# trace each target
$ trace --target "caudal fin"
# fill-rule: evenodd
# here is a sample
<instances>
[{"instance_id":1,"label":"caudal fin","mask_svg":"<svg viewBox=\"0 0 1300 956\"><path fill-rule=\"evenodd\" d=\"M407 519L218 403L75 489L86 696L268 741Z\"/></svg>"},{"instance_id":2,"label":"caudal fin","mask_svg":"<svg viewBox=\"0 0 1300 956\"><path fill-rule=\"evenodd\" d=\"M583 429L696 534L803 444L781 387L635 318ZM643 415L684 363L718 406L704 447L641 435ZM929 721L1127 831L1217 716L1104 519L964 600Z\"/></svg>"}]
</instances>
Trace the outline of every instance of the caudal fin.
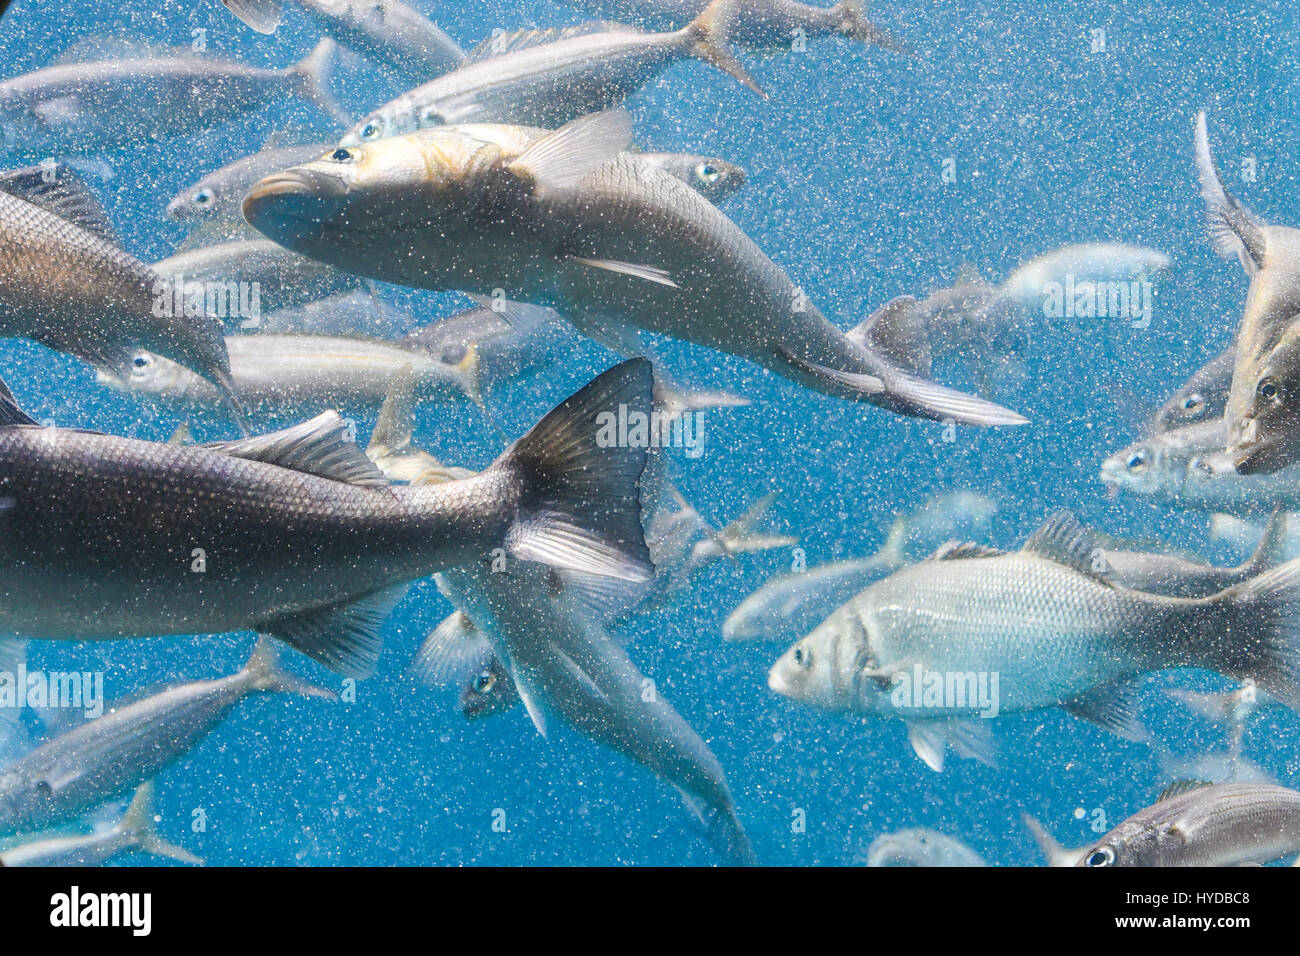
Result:
<instances>
[{"instance_id":1,"label":"caudal fin","mask_svg":"<svg viewBox=\"0 0 1300 956\"><path fill-rule=\"evenodd\" d=\"M730 32L741 4L741 0L713 0L697 19L683 29L683 34L689 38L691 54L725 72L765 99L770 98L753 77L728 48L727 43Z\"/></svg>"},{"instance_id":2,"label":"caudal fin","mask_svg":"<svg viewBox=\"0 0 1300 956\"><path fill-rule=\"evenodd\" d=\"M203 865L203 860L181 847L169 842L158 833L154 819L155 813L154 804L155 786L152 781L145 781L137 790L122 820L116 828L130 837L133 845L151 854L194 865Z\"/></svg>"},{"instance_id":3,"label":"caudal fin","mask_svg":"<svg viewBox=\"0 0 1300 956\"><path fill-rule=\"evenodd\" d=\"M1205 208L1206 223L1214 250L1224 259L1237 258L1248 275L1252 275L1262 266L1267 246L1262 225L1238 200L1226 191L1210 150L1205 111L1197 113L1195 124L1195 162Z\"/></svg>"},{"instance_id":4,"label":"caudal fin","mask_svg":"<svg viewBox=\"0 0 1300 956\"><path fill-rule=\"evenodd\" d=\"M640 479L647 461L646 442L627 441L627 434L620 435L619 421L648 420L652 409L653 381L651 362L641 358L627 361L606 372L546 415L528 434L514 443L491 468L509 472L520 485L519 514L507 537L507 549L517 557L567 569L635 581L647 580L654 574L641 523Z\"/></svg>"},{"instance_id":5,"label":"caudal fin","mask_svg":"<svg viewBox=\"0 0 1300 956\"><path fill-rule=\"evenodd\" d=\"M242 672L249 679L251 690L295 694L301 696L335 699L337 694L309 683L288 673L281 668L275 643L263 636L259 636L256 646Z\"/></svg>"},{"instance_id":6,"label":"caudal fin","mask_svg":"<svg viewBox=\"0 0 1300 956\"><path fill-rule=\"evenodd\" d=\"M1300 712L1300 559L1295 559L1262 575L1235 586L1209 600L1224 616L1212 615L1205 623L1200 657L1205 665L1236 679L1252 679L1258 687L1293 709Z\"/></svg>"},{"instance_id":7,"label":"caudal fin","mask_svg":"<svg viewBox=\"0 0 1300 956\"><path fill-rule=\"evenodd\" d=\"M296 93L302 98L312 103L344 125L351 125L352 117L338 102L328 89L327 84L333 68L337 47L332 39L325 37L320 40L306 58L288 69L288 73L297 80Z\"/></svg>"},{"instance_id":8,"label":"caudal fin","mask_svg":"<svg viewBox=\"0 0 1300 956\"><path fill-rule=\"evenodd\" d=\"M273 34L278 27L282 17L282 0L222 0L223 4L237 17L250 28L262 34Z\"/></svg>"}]
</instances>

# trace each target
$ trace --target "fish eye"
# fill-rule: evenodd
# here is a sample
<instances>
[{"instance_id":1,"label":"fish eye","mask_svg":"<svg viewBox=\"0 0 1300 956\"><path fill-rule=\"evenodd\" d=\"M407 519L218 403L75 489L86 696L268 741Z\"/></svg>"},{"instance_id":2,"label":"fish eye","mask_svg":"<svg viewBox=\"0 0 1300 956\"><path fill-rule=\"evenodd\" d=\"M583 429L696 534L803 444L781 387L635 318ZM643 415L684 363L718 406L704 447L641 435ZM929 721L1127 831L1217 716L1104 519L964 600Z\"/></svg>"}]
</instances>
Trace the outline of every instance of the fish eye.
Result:
<instances>
[{"instance_id":1,"label":"fish eye","mask_svg":"<svg viewBox=\"0 0 1300 956\"><path fill-rule=\"evenodd\" d=\"M1257 387L1257 395L1262 399L1266 401L1274 401L1280 398L1281 394L1281 389L1276 379L1269 377L1261 380Z\"/></svg>"},{"instance_id":2,"label":"fish eye","mask_svg":"<svg viewBox=\"0 0 1300 956\"><path fill-rule=\"evenodd\" d=\"M710 163L702 163L696 166L696 174L699 179L706 183L711 184L720 179L722 175L721 171L714 165Z\"/></svg>"},{"instance_id":3,"label":"fish eye","mask_svg":"<svg viewBox=\"0 0 1300 956\"><path fill-rule=\"evenodd\" d=\"M1085 860L1085 866L1090 868L1101 867L1106 867L1114 865L1116 858L1115 852L1108 846L1102 846L1090 853Z\"/></svg>"},{"instance_id":4,"label":"fish eye","mask_svg":"<svg viewBox=\"0 0 1300 956\"><path fill-rule=\"evenodd\" d=\"M363 128L360 135L362 139L371 140L378 138L382 131L382 124L378 121L369 121Z\"/></svg>"},{"instance_id":5,"label":"fish eye","mask_svg":"<svg viewBox=\"0 0 1300 956\"><path fill-rule=\"evenodd\" d=\"M151 357L144 353L137 353L132 360L133 371L143 371L148 368L153 364Z\"/></svg>"},{"instance_id":6,"label":"fish eye","mask_svg":"<svg viewBox=\"0 0 1300 956\"><path fill-rule=\"evenodd\" d=\"M1181 405L1183 409L1190 412L1196 412L1202 409L1205 404L1204 398L1199 394L1195 393L1186 397Z\"/></svg>"},{"instance_id":7,"label":"fish eye","mask_svg":"<svg viewBox=\"0 0 1300 956\"><path fill-rule=\"evenodd\" d=\"M41 779L35 782L35 790L42 796L48 796L52 794L53 788L49 781L44 779Z\"/></svg>"},{"instance_id":8,"label":"fish eye","mask_svg":"<svg viewBox=\"0 0 1300 956\"><path fill-rule=\"evenodd\" d=\"M342 163L351 162L354 158L354 153L349 149L340 147L332 152L329 157L333 161Z\"/></svg>"},{"instance_id":9,"label":"fish eye","mask_svg":"<svg viewBox=\"0 0 1300 956\"><path fill-rule=\"evenodd\" d=\"M496 677L488 671L479 675L474 682L474 689L477 693L484 694L488 693L494 688L496 681Z\"/></svg>"},{"instance_id":10,"label":"fish eye","mask_svg":"<svg viewBox=\"0 0 1300 956\"><path fill-rule=\"evenodd\" d=\"M806 670L812 668L813 658L813 654L811 650L800 646L795 648L793 658L796 664Z\"/></svg>"},{"instance_id":11,"label":"fish eye","mask_svg":"<svg viewBox=\"0 0 1300 956\"><path fill-rule=\"evenodd\" d=\"M215 195L211 189L204 188L197 191L194 195L193 200L195 204L201 207L205 207L211 204L215 200Z\"/></svg>"},{"instance_id":12,"label":"fish eye","mask_svg":"<svg viewBox=\"0 0 1300 956\"><path fill-rule=\"evenodd\" d=\"M1144 451L1137 451L1128 459L1127 468L1131 471L1141 471L1146 467L1148 460L1148 454Z\"/></svg>"}]
</instances>

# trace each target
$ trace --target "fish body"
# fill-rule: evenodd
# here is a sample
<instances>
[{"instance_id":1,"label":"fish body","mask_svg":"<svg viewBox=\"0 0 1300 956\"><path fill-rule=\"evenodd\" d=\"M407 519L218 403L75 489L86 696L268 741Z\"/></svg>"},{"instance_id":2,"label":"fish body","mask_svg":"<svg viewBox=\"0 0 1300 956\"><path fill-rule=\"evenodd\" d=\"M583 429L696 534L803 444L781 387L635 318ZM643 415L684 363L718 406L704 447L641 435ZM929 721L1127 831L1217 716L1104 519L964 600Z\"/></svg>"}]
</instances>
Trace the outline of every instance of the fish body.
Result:
<instances>
[{"instance_id":1,"label":"fish body","mask_svg":"<svg viewBox=\"0 0 1300 956\"><path fill-rule=\"evenodd\" d=\"M342 45L366 58L391 76L412 84L423 83L462 64L465 54L449 35L417 10L399 0L292 0L323 32Z\"/></svg>"},{"instance_id":2,"label":"fish body","mask_svg":"<svg viewBox=\"0 0 1300 956\"><path fill-rule=\"evenodd\" d=\"M512 555L635 580L649 577L636 488L646 449L603 447L595 441L597 411L610 402L648 411L652 386L648 363L636 359L606 373L549 414L490 467L471 479L417 487L391 486L349 437L347 425L333 412L281 432L209 446L168 445L71 430L34 427L25 416L0 429L0 497L6 500L0 544L0 632L51 639L85 639L255 630L278 637L336 669L361 677L372 671L380 649L379 627L410 581L502 549Z\"/></svg>"},{"instance_id":3,"label":"fish body","mask_svg":"<svg viewBox=\"0 0 1300 956\"><path fill-rule=\"evenodd\" d=\"M318 161L268 177L251 191L243 208L253 227L297 252L364 276L418 288L457 289L487 297L500 289L507 299L552 307L586 334L606 343L625 337L628 328L651 331L748 358L801 384L844 398L871 402L901 414L984 424L1020 424L1026 420L989 402L943 388L924 377L928 367L906 371L882 359L868 342L833 326L794 282L724 215L684 183L622 150L631 134L624 114L602 114L575 122L557 133L503 126L444 127L334 152Z\"/></svg>"},{"instance_id":4,"label":"fish body","mask_svg":"<svg viewBox=\"0 0 1300 956\"><path fill-rule=\"evenodd\" d=\"M1254 783L1223 783L1199 787L1167 796L1123 821L1084 852L1077 866L1089 868L1115 866L1235 866L1265 863L1300 852L1300 793L1285 787Z\"/></svg>"},{"instance_id":5,"label":"fish body","mask_svg":"<svg viewBox=\"0 0 1300 956\"><path fill-rule=\"evenodd\" d=\"M912 866L919 867L983 867L988 865L977 853L959 839L929 828L914 828L883 834L874 840L867 851L866 867L881 867Z\"/></svg>"}]
</instances>

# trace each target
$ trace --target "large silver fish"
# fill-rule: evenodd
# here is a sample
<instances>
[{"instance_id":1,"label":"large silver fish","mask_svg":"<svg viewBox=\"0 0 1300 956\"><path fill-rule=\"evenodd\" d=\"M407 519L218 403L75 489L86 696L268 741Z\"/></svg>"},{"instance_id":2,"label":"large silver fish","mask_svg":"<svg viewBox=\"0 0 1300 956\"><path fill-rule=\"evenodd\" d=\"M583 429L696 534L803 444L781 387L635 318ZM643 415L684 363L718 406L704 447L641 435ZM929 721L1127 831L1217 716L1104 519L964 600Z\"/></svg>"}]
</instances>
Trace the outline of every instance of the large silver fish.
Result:
<instances>
[{"instance_id":1,"label":"large silver fish","mask_svg":"<svg viewBox=\"0 0 1300 956\"><path fill-rule=\"evenodd\" d=\"M317 161L263 179L244 201L245 218L259 231L304 255L368 277L419 288L451 289L550 306L595 339L636 355L641 346L628 343L629 329L648 330L747 358L801 384L843 398L868 402L901 414L979 424L1024 424L1025 418L990 402L930 382L927 351L896 342L882 354L878 323L846 334L831 323L788 276L715 207L675 178L622 151L631 139L627 114L604 113L576 121L554 133L509 126L446 127L333 152Z\"/></svg>"},{"instance_id":2,"label":"large silver fish","mask_svg":"<svg viewBox=\"0 0 1300 956\"><path fill-rule=\"evenodd\" d=\"M738 0L717 0L690 26L674 33L652 34L613 24L594 24L558 30L528 30L487 41L465 66L407 92L360 119L339 142L344 146L354 146L437 126L476 123L510 124L555 129L579 117L617 106L673 63L693 57L711 62L761 94L753 79L725 48L726 31Z\"/></svg>"},{"instance_id":3,"label":"large silver fish","mask_svg":"<svg viewBox=\"0 0 1300 956\"><path fill-rule=\"evenodd\" d=\"M59 824L124 794L183 757L204 738L245 698L257 692L280 692L327 697L334 696L281 671L271 645L262 640L242 671L228 677L173 686L113 710L49 741L0 770L0 833L21 832Z\"/></svg>"},{"instance_id":4,"label":"large silver fish","mask_svg":"<svg viewBox=\"0 0 1300 956\"><path fill-rule=\"evenodd\" d=\"M349 437L347 424L333 411L281 432L207 446L178 446L37 426L4 393L0 403L0 633L72 640L255 630L275 636L341 672L363 677L374 669L380 647L379 629L410 581L493 553L632 580L651 575L641 527L638 483L647 450L609 440L607 419L622 406L649 415L653 376L643 358L611 369L551 412L492 465L471 479L416 487L392 486Z\"/></svg>"},{"instance_id":5,"label":"large silver fish","mask_svg":"<svg viewBox=\"0 0 1300 956\"><path fill-rule=\"evenodd\" d=\"M1152 805L1132 815L1083 851L1077 866L1090 868L1120 866L1204 867L1261 864L1300 853L1300 792L1285 787L1262 784L1225 783L1200 786L1179 783L1171 787Z\"/></svg>"},{"instance_id":6,"label":"large silver fish","mask_svg":"<svg viewBox=\"0 0 1300 956\"><path fill-rule=\"evenodd\" d=\"M1150 671L1201 666L1238 679L1248 677L1293 708L1300 705L1300 686L1296 681L1300 639L1293 622L1300 611L1300 560L1288 564L1208 598L1176 598L1124 589L1096 570L1102 548L1068 512L1060 512L1013 554L955 541L931 558L870 586L784 654L769 672L769 684L775 692L817 708L903 718L916 753L935 770L942 768L944 745L951 737L973 756L987 757L988 719L970 719L1056 707L1137 740L1146 736L1137 719L1133 693L1139 678Z\"/></svg>"},{"instance_id":7,"label":"large silver fish","mask_svg":"<svg viewBox=\"0 0 1300 956\"><path fill-rule=\"evenodd\" d=\"M1205 113L1196 117L1195 139L1197 168L1213 247L1223 258L1237 258L1252 280L1236 337L1234 370L1225 415L1227 426L1227 452L1242 473L1275 471L1300 459L1300 405L1297 401L1299 381L1293 368L1297 351L1294 331L1289 331L1300 309L1300 229L1263 224L1226 191L1210 151ZM1279 347L1291 357L1273 357Z\"/></svg>"},{"instance_id":8,"label":"large silver fish","mask_svg":"<svg viewBox=\"0 0 1300 956\"><path fill-rule=\"evenodd\" d=\"M452 402L466 398L481 405L483 398L477 352L471 347L457 364L447 364L419 350L381 341L351 337L284 334L227 336L233 390L245 411L289 415L315 412L322 408L376 411L384 400L393 378L407 368L413 376L418 400ZM223 400L214 386L185 368L149 352L138 351L122 373L100 370L98 381L138 397L185 408L212 408Z\"/></svg>"},{"instance_id":9,"label":"large silver fish","mask_svg":"<svg viewBox=\"0 0 1300 956\"><path fill-rule=\"evenodd\" d=\"M118 364L136 348L145 348L165 356L216 383L230 397L228 359L218 323L200 308L193 315L170 308L171 288L166 279L119 247L100 204L64 166L49 165L0 174L0 337L24 337L99 366Z\"/></svg>"},{"instance_id":10,"label":"large silver fish","mask_svg":"<svg viewBox=\"0 0 1300 956\"><path fill-rule=\"evenodd\" d=\"M324 39L303 61L282 70L267 69L198 55L61 64L0 81L0 128L6 148L24 155L98 151L125 144L167 140L217 126L243 114L263 108L268 101L288 94L313 103L336 118L347 119L323 85L333 57L334 42Z\"/></svg>"},{"instance_id":11,"label":"large silver fish","mask_svg":"<svg viewBox=\"0 0 1300 956\"><path fill-rule=\"evenodd\" d=\"M185 849L169 842L158 833L154 820L154 784L148 780L138 788L122 819L110 828L87 835L38 837L0 851L0 865L7 867L95 866L104 863L123 852L136 850L194 865L201 865L203 861Z\"/></svg>"},{"instance_id":12,"label":"large silver fish","mask_svg":"<svg viewBox=\"0 0 1300 956\"><path fill-rule=\"evenodd\" d=\"M864 43L898 49L899 45L888 33L866 20L864 0L840 0L828 9L787 0L746 0L738 9L731 37L738 44L753 47L793 46L797 41L828 36L841 36ZM648 29L666 30L681 26L700 14L709 0L564 0L565 4L587 14L635 24Z\"/></svg>"}]
</instances>

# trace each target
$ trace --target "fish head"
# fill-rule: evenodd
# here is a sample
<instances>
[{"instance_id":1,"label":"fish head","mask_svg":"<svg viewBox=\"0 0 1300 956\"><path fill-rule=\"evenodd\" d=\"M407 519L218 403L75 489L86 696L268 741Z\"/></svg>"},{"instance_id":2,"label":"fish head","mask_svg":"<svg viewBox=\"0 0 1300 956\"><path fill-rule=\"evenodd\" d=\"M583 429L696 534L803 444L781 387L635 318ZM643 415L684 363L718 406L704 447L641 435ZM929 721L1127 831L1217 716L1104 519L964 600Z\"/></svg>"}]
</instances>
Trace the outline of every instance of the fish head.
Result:
<instances>
[{"instance_id":1,"label":"fish head","mask_svg":"<svg viewBox=\"0 0 1300 956\"><path fill-rule=\"evenodd\" d=\"M182 365L146 350L136 350L123 365L115 368L101 368L96 371L97 381L101 384L122 392L147 395L161 399L181 399L197 386L201 388L206 384L202 378Z\"/></svg>"},{"instance_id":2,"label":"fish head","mask_svg":"<svg viewBox=\"0 0 1300 956\"><path fill-rule=\"evenodd\" d=\"M695 162L690 171L691 181L697 190L715 203L719 202L745 186L747 176L746 171L738 165L719 158L701 157Z\"/></svg>"},{"instance_id":3,"label":"fish head","mask_svg":"<svg viewBox=\"0 0 1300 956\"><path fill-rule=\"evenodd\" d=\"M0 775L0 832L6 832L8 821L20 820L25 821L50 819L54 815L55 801L54 787L44 776L10 771Z\"/></svg>"},{"instance_id":4,"label":"fish head","mask_svg":"<svg viewBox=\"0 0 1300 956\"><path fill-rule=\"evenodd\" d=\"M1170 467L1173 463L1164 444L1157 439L1133 444L1105 459L1102 464L1100 476L1112 496L1122 491L1142 497L1150 497L1172 491Z\"/></svg>"},{"instance_id":5,"label":"fish head","mask_svg":"<svg viewBox=\"0 0 1300 956\"><path fill-rule=\"evenodd\" d=\"M1178 390L1163 404L1156 414L1155 427L1161 430L1167 430L1208 420L1216 414L1222 415L1224 404L1213 402L1203 389L1195 385L1190 385Z\"/></svg>"},{"instance_id":6,"label":"fish head","mask_svg":"<svg viewBox=\"0 0 1300 956\"><path fill-rule=\"evenodd\" d=\"M282 246L345 269L368 249L389 250L394 232L406 228L440 229L451 245L458 234L472 228L489 179L500 165L504 154L500 146L459 129L450 127L354 147L336 147L314 160L268 175L254 185L243 200L243 215L250 225Z\"/></svg>"},{"instance_id":7,"label":"fish head","mask_svg":"<svg viewBox=\"0 0 1300 956\"><path fill-rule=\"evenodd\" d=\"M511 708L520 700L512 680L495 656L481 671L469 678L460 690L459 705L462 715L468 720L480 719Z\"/></svg>"},{"instance_id":8,"label":"fish head","mask_svg":"<svg viewBox=\"0 0 1300 956\"><path fill-rule=\"evenodd\" d=\"M1095 843L1080 852L1076 866L1087 868L1150 866L1161 865L1161 861L1167 859L1169 850L1184 844L1184 839L1176 829L1156 827L1139 818L1132 818L1121 823Z\"/></svg>"},{"instance_id":9,"label":"fish head","mask_svg":"<svg viewBox=\"0 0 1300 956\"><path fill-rule=\"evenodd\" d=\"M771 667L768 676L769 689L782 696L819 709L833 711L883 711L888 705L889 681L864 679L874 676L874 659L870 635L872 628L870 617L860 613L855 600L840 608L809 634L789 648ZM883 704L879 698L883 690Z\"/></svg>"},{"instance_id":10,"label":"fish head","mask_svg":"<svg viewBox=\"0 0 1300 956\"><path fill-rule=\"evenodd\" d=\"M1230 435L1228 451L1241 474L1272 473L1300 459L1300 328L1290 328L1282 337L1256 373L1250 393L1244 403L1243 414Z\"/></svg>"},{"instance_id":11,"label":"fish head","mask_svg":"<svg viewBox=\"0 0 1300 956\"><path fill-rule=\"evenodd\" d=\"M219 189L214 185L201 182L172 198L166 208L166 215L174 221L184 223L198 223L212 219L221 202L222 197Z\"/></svg>"},{"instance_id":12,"label":"fish head","mask_svg":"<svg viewBox=\"0 0 1300 956\"><path fill-rule=\"evenodd\" d=\"M414 108L398 104L391 104L364 116L340 138L338 145L348 147L360 146L393 137L406 135L433 127L447 125L447 121L436 104L425 104Z\"/></svg>"}]
</instances>

